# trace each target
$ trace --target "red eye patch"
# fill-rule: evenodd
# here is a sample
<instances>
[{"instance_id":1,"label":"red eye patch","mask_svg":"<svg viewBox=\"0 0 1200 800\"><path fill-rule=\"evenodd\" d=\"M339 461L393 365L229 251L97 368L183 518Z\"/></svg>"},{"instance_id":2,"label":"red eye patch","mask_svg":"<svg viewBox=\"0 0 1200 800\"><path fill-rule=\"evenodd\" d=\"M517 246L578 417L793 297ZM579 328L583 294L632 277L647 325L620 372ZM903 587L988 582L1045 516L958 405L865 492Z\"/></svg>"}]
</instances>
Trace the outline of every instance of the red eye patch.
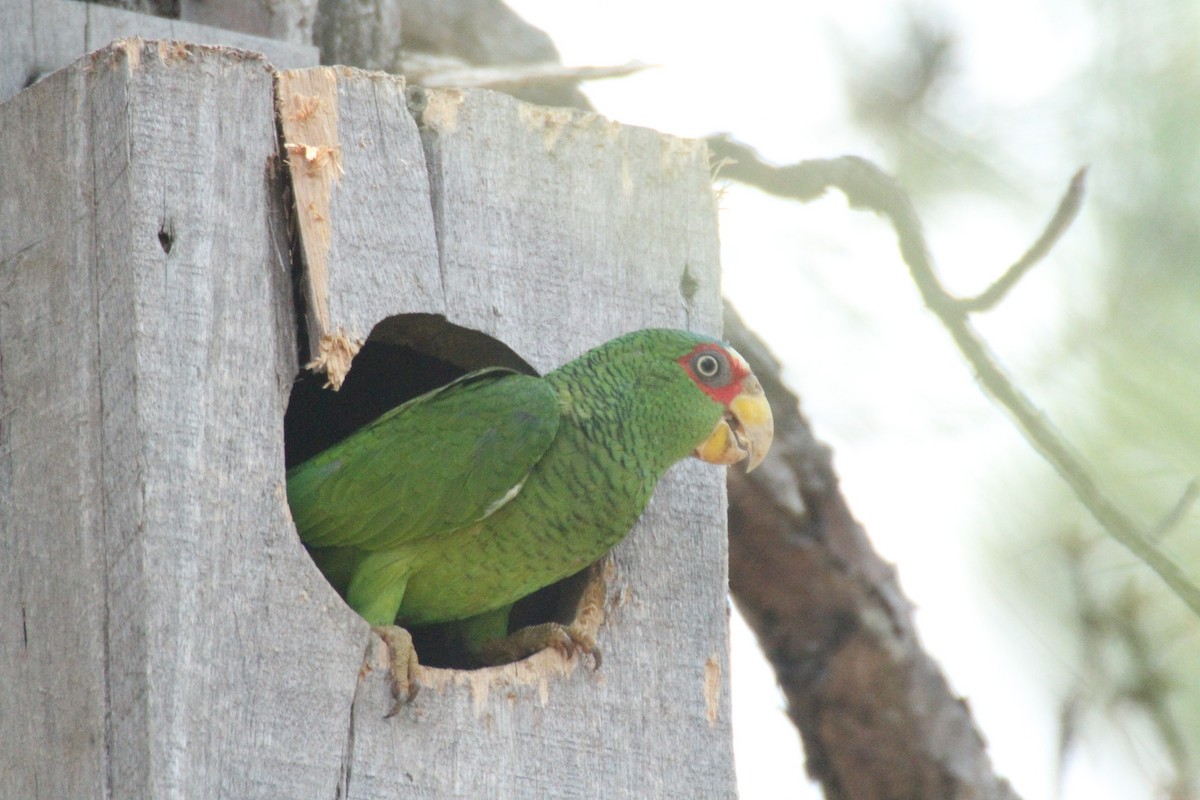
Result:
<instances>
[{"instance_id":1,"label":"red eye patch","mask_svg":"<svg viewBox=\"0 0 1200 800\"><path fill-rule=\"evenodd\" d=\"M726 406L742 391L744 378L751 373L748 366L734 350L712 343L703 343L695 347L686 355L680 358L678 362L697 386L716 401ZM722 372L707 376L698 374L696 366L698 360L704 353L709 353L719 361L723 367Z\"/></svg>"}]
</instances>

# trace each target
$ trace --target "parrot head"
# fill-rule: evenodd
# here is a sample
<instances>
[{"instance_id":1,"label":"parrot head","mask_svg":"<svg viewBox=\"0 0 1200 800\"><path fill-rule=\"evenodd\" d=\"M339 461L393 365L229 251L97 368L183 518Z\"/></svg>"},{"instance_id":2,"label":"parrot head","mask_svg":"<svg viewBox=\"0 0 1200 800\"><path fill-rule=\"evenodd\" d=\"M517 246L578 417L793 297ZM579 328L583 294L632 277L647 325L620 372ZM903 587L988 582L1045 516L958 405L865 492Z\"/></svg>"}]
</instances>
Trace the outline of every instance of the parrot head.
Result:
<instances>
[{"instance_id":1,"label":"parrot head","mask_svg":"<svg viewBox=\"0 0 1200 800\"><path fill-rule=\"evenodd\" d=\"M723 408L721 416L712 430L695 448L693 455L709 463L729 466L746 459L748 472L756 468L765 457L773 439L773 416L761 385L744 359L731 346L715 341L706 341L696 345L677 361L697 388Z\"/></svg>"},{"instance_id":2,"label":"parrot head","mask_svg":"<svg viewBox=\"0 0 1200 800\"><path fill-rule=\"evenodd\" d=\"M688 454L717 465L730 465L745 460L749 470L758 466L768 452L773 436L773 417L761 385L744 359L732 347L716 339L686 331L667 329L645 329L629 333L601 345L546 376L561 388L565 406L579 419L588 419L594 430L588 437L614 448L623 436L638 444L626 444L659 474Z\"/></svg>"}]
</instances>

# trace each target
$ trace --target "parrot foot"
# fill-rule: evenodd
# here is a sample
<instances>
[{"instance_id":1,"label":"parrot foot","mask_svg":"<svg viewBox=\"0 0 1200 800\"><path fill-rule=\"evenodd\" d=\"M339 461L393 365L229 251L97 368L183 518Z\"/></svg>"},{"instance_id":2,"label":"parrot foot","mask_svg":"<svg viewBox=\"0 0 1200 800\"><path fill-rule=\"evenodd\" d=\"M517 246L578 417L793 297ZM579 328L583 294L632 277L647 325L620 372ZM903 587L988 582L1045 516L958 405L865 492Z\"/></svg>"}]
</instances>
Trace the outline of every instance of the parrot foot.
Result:
<instances>
[{"instance_id":1,"label":"parrot foot","mask_svg":"<svg viewBox=\"0 0 1200 800\"><path fill-rule=\"evenodd\" d=\"M522 628L503 638L484 642L475 653L477 659L486 665L509 663L519 660L547 648L554 648L566 659L578 652L592 657L594 671L601 665L601 653L596 644L594 637L575 624L568 625L552 622Z\"/></svg>"},{"instance_id":2,"label":"parrot foot","mask_svg":"<svg viewBox=\"0 0 1200 800\"><path fill-rule=\"evenodd\" d=\"M416 674L419 664L410 633L397 625L373 626L371 631L379 636L387 646L389 657L389 672L394 703L389 712L385 715L385 719L396 715L402 707L414 699L419 689L416 679Z\"/></svg>"}]
</instances>

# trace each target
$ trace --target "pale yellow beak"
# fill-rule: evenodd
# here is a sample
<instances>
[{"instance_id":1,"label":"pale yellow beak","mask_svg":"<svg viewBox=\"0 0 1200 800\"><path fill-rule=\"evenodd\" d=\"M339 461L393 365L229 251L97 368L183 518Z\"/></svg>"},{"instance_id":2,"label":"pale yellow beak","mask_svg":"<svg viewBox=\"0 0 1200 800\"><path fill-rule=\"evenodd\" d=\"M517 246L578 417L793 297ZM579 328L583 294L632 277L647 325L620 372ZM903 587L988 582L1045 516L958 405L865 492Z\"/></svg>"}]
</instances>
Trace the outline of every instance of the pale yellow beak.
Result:
<instances>
[{"instance_id":1,"label":"pale yellow beak","mask_svg":"<svg viewBox=\"0 0 1200 800\"><path fill-rule=\"evenodd\" d=\"M717 424L710 435L696 448L694 455L705 462L722 465L730 465L747 459L747 473L756 468L766 456L773 439L773 417L760 382L752 375L746 378L744 390L729 403L729 411Z\"/></svg>"}]
</instances>

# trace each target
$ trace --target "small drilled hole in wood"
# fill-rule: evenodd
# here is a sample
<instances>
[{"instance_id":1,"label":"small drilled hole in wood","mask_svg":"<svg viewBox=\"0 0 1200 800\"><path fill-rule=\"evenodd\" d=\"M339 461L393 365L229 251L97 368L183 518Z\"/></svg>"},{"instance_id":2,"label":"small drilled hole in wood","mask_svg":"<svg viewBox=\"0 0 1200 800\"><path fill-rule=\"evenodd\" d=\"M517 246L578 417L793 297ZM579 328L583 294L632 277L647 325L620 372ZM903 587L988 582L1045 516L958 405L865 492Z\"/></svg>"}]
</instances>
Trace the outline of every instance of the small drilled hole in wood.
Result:
<instances>
[{"instance_id":1,"label":"small drilled hole in wood","mask_svg":"<svg viewBox=\"0 0 1200 800\"><path fill-rule=\"evenodd\" d=\"M303 370L294 383L284 421L285 462L288 469L331 447L395 406L447 383L468 372L490 366L503 366L530 374L537 373L506 345L480 332L453 325L437 314L413 314L393 316L377 324L356 357L339 392L324 388L325 376ZM600 570L586 570L542 589L516 603L510 618L510 630L550 621L568 624L574 620L586 587L593 581L603 582ZM465 656L438 625L410 628L419 658L424 666L464 669L470 666Z\"/></svg>"},{"instance_id":2,"label":"small drilled hole in wood","mask_svg":"<svg viewBox=\"0 0 1200 800\"><path fill-rule=\"evenodd\" d=\"M680 280L679 287L680 293L686 303L691 303L695 297L700 285L698 280L694 276L691 271L690 266L685 268Z\"/></svg>"},{"instance_id":3,"label":"small drilled hole in wood","mask_svg":"<svg viewBox=\"0 0 1200 800\"><path fill-rule=\"evenodd\" d=\"M169 220L164 220L160 226L158 233L158 240L161 248L165 254L170 254L173 245L174 235L173 223Z\"/></svg>"}]
</instances>

